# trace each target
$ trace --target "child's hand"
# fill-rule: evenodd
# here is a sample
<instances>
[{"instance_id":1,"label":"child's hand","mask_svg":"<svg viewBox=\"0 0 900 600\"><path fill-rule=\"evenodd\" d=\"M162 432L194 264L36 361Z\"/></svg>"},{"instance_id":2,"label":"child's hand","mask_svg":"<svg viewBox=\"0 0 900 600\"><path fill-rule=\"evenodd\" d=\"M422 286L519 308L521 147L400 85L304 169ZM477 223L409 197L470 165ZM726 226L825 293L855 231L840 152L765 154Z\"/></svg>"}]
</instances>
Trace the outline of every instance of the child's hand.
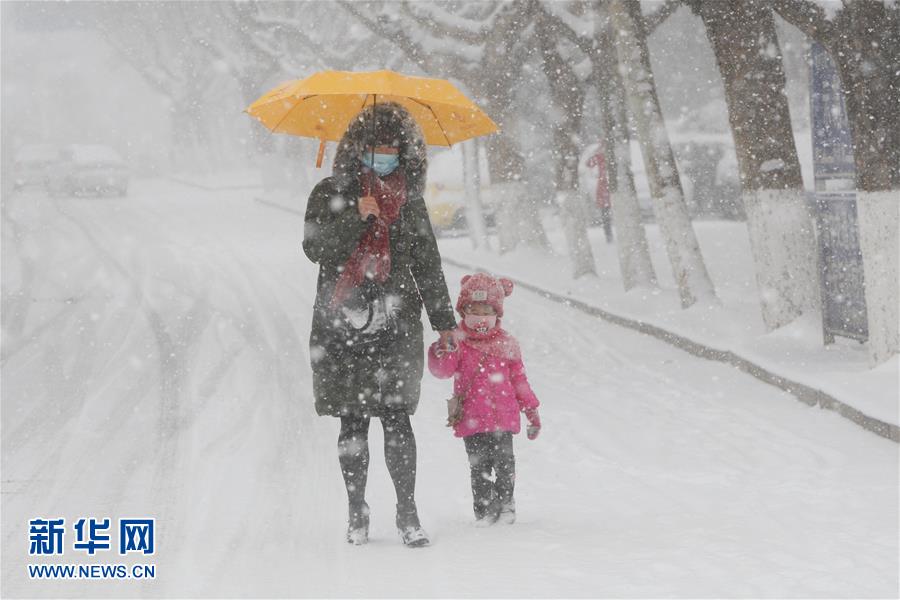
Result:
<instances>
[{"instance_id":1,"label":"child's hand","mask_svg":"<svg viewBox=\"0 0 900 600\"><path fill-rule=\"evenodd\" d=\"M526 416L528 420L529 424L526 429L526 433L529 440L535 440L539 435L541 428L541 423L539 414L537 408L526 411Z\"/></svg>"},{"instance_id":2,"label":"child's hand","mask_svg":"<svg viewBox=\"0 0 900 600\"><path fill-rule=\"evenodd\" d=\"M437 352L439 357L444 352L455 352L457 349L456 343L454 339L452 330L439 331L440 340L439 341L439 346Z\"/></svg>"}]
</instances>

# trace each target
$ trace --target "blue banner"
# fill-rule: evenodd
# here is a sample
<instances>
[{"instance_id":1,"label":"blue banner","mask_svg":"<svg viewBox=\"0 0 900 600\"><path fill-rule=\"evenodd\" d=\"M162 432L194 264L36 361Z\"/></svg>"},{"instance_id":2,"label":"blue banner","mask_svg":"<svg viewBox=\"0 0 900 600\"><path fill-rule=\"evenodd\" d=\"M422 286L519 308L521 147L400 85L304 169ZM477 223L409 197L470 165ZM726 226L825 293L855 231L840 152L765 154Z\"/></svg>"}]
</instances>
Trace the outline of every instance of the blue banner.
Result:
<instances>
[{"instance_id":1,"label":"blue banner","mask_svg":"<svg viewBox=\"0 0 900 600\"><path fill-rule=\"evenodd\" d=\"M868 336L862 259L859 244L855 191L855 170L851 135L839 75L827 51L818 42L812 47L810 104L814 170L816 222L818 231L819 261L822 302L823 334L826 343L833 343L835 335L865 341Z\"/></svg>"}]
</instances>

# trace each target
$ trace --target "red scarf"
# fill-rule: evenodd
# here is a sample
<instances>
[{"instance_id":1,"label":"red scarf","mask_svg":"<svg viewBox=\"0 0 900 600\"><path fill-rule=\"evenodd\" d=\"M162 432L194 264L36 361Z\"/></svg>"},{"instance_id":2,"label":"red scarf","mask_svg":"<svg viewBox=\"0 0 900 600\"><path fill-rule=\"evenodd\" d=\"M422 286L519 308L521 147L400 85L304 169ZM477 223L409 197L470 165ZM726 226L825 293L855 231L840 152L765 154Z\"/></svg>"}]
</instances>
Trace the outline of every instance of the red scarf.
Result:
<instances>
[{"instance_id":1,"label":"red scarf","mask_svg":"<svg viewBox=\"0 0 900 600\"><path fill-rule=\"evenodd\" d=\"M497 325L484 334L479 333L471 329L462 322L454 337L458 340L475 349L486 354L502 359L511 360L521 360L521 354L520 348L516 339L500 327L500 319L497 319Z\"/></svg>"},{"instance_id":2,"label":"red scarf","mask_svg":"<svg viewBox=\"0 0 900 600\"><path fill-rule=\"evenodd\" d=\"M341 306L353 290L361 284L368 273L375 281L382 283L387 280L391 269L389 226L399 218L400 209L406 202L406 180L402 170L398 168L383 178L377 177L372 171L365 169L360 176L361 197L373 196L378 204L380 215L374 218L361 237L357 246L348 259L336 284L330 305L334 311Z\"/></svg>"}]
</instances>

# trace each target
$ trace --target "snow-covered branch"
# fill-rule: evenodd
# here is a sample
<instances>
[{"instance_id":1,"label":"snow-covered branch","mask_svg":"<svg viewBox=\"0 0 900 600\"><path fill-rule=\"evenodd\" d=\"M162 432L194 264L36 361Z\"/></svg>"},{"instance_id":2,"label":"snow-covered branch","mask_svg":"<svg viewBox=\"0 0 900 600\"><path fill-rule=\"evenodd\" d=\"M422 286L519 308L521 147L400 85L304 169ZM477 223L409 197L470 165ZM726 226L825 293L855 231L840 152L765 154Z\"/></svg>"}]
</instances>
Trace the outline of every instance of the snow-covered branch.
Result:
<instances>
[{"instance_id":1,"label":"snow-covered branch","mask_svg":"<svg viewBox=\"0 0 900 600\"><path fill-rule=\"evenodd\" d=\"M660 7L653 12L643 16L644 28L648 35L652 34L657 28L661 25L683 4L683 0L666 0Z\"/></svg>"},{"instance_id":2,"label":"snow-covered branch","mask_svg":"<svg viewBox=\"0 0 900 600\"><path fill-rule=\"evenodd\" d=\"M811 38L827 46L831 46L837 33L833 22L828 18L824 9L817 4L806 0L771 0L773 9L786 21L792 24Z\"/></svg>"},{"instance_id":3,"label":"snow-covered branch","mask_svg":"<svg viewBox=\"0 0 900 600\"><path fill-rule=\"evenodd\" d=\"M492 2L495 6L485 21L479 22L457 16L430 3L412 2L404 0L400 3L403 13L414 21L419 26L441 37L451 37L460 42L475 45L480 45L485 43L493 28L494 18L498 11L499 2Z\"/></svg>"}]
</instances>

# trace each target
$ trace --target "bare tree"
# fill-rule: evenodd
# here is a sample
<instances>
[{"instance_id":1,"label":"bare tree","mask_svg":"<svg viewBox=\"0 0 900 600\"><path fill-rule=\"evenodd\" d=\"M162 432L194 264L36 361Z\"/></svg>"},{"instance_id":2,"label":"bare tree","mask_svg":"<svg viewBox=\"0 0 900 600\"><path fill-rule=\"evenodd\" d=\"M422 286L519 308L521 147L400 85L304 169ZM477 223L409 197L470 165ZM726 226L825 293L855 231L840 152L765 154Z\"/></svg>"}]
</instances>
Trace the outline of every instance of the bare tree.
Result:
<instances>
[{"instance_id":1,"label":"bare tree","mask_svg":"<svg viewBox=\"0 0 900 600\"><path fill-rule=\"evenodd\" d=\"M487 231L481 197L480 166L479 154L480 150L477 140L467 140L462 143L464 185L466 201L466 221L468 232L474 248L482 248L490 251L490 243Z\"/></svg>"},{"instance_id":2,"label":"bare tree","mask_svg":"<svg viewBox=\"0 0 900 600\"><path fill-rule=\"evenodd\" d=\"M440 74L463 82L475 99L500 126L500 132L485 139L492 187L502 191L495 200L495 213L498 223L499 250L506 253L520 243L544 249L550 246L537 210L541 201L529 193L529 186L522 185L528 176L524 168L524 157L511 127L517 116L511 113L512 97L521 80L522 70L529 48L522 38L532 19L534 7L532 2L503 2L461 3L453 10L432 3L352 2L341 0L340 5L379 37L394 43L410 63L432 74Z\"/></svg>"},{"instance_id":3,"label":"bare tree","mask_svg":"<svg viewBox=\"0 0 900 600\"><path fill-rule=\"evenodd\" d=\"M555 123L553 133L556 162L556 186L557 198L572 266L574 278L597 272L587 233L587 214L584 199L578 192L577 168L582 142L579 136L581 125L584 100L584 87L573 69L571 58L563 57L567 50L560 47L565 40L559 31L560 27L557 23L546 18L542 12L538 12L535 25L537 41L541 52L543 71L549 83L553 103L561 116L561 122ZM568 48L568 54L578 48Z\"/></svg>"},{"instance_id":4,"label":"bare tree","mask_svg":"<svg viewBox=\"0 0 900 600\"><path fill-rule=\"evenodd\" d=\"M615 31L615 45L632 115L636 124L656 213L683 307L691 306L699 299L716 301L715 291L706 269L688 214L678 172L657 98L639 5L636 0L611 0L609 6L611 25Z\"/></svg>"},{"instance_id":5,"label":"bare tree","mask_svg":"<svg viewBox=\"0 0 900 600\"><path fill-rule=\"evenodd\" d=\"M228 75L209 67L214 56L204 38L203 29L198 26L195 12L203 7L186 3L159 2L128 5L109 3L89 3L89 20L110 45L154 88L168 99L173 138L172 165L187 167L194 171L207 169L207 150L210 134L207 107L209 99L207 93L215 83Z\"/></svg>"},{"instance_id":6,"label":"bare tree","mask_svg":"<svg viewBox=\"0 0 900 600\"><path fill-rule=\"evenodd\" d=\"M770 0L773 7L781 16L828 50L840 75L851 130L857 183L857 204L860 244L863 257L870 351L873 362L877 364L900 351L898 284L900 277L897 241L900 228L900 125L900 5L870 0L844 1L831 19L820 6L806 0Z\"/></svg>"},{"instance_id":7,"label":"bare tree","mask_svg":"<svg viewBox=\"0 0 900 600\"><path fill-rule=\"evenodd\" d=\"M656 287L656 277L650 256L631 168L630 145L622 80L617 67L614 46L610 36L611 30L607 25L597 34L601 42L598 58L607 84L601 87L605 92L605 102L603 136L603 145L607 163L607 172L611 174L609 178L612 217L616 235L618 257L625 291L637 286Z\"/></svg>"},{"instance_id":8,"label":"bare tree","mask_svg":"<svg viewBox=\"0 0 900 600\"><path fill-rule=\"evenodd\" d=\"M586 83L597 89L603 107L603 122L601 128L601 140L608 167L612 214L617 241L617 251L624 288L628 290L636 286L652 287L656 285L656 278L650 257L631 167L629 131L623 88L609 22L608 2L604 0L574 0L569 2L540 2L543 18L555 22L559 33L578 47L590 61L592 69ZM662 24L682 5L680 0L667 0L659 3L655 10L641 19L647 35ZM590 123L583 123L582 129L588 131Z\"/></svg>"},{"instance_id":9,"label":"bare tree","mask_svg":"<svg viewBox=\"0 0 900 600\"><path fill-rule=\"evenodd\" d=\"M617 241L616 247L625 291L637 286L655 286L656 281L643 226L631 168L627 120L621 78L618 71L618 63L610 36L609 17L605 2L597 0L591 2L541 3L543 18L554 23L559 34L577 46L590 62L591 70L584 85L593 85L597 90L603 109L603 121L600 127L603 150L607 163L613 220ZM667 0L652 16L652 27L658 27L681 4L672 0ZM591 123L582 122L582 131L590 131Z\"/></svg>"},{"instance_id":10,"label":"bare tree","mask_svg":"<svg viewBox=\"0 0 900 600\"><path fill-rule=\"evenodd\" d=\"M726 4L715 0L691 0L687 3L702 18L722 76L732 133L734 138L743 189L743 197L764 322L770 330L783 326L802 314L819 308L816 245L813 221L806 204L799 160L795 146L785 87L782 59L771 7L763 0L734 0Z\"/></svg>"}]
</instances>

